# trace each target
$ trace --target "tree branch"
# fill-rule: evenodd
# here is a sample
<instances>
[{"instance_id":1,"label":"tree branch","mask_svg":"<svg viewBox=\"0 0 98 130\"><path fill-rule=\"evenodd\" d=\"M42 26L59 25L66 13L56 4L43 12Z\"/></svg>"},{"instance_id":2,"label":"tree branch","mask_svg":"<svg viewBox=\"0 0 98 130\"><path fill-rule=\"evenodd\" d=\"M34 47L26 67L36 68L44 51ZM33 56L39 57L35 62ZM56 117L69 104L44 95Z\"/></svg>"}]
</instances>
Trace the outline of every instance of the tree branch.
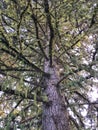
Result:
<instances>
[{"instance_id":1,"label":"tree branch","mask_svg":"<svg viewBox=\"0 0 98 130\"><path fill-rule=\"evenodd\" d=\"M9 49L8 50L3 48L1 48L1 51L5 52L10 55L14 57L18 56L17 57L17 59L21 61L21 60L26 64L30 66L36 70L37 71L43 73L43 75L48 76L50 75L48 74L43 71L38 67L25 58L22 53L18 52L15 48L11 47L8 40L6 38L3 33L1 33L3 37L3 39L1 36L2 45L4 42L5 46ZM14 52L14 53L13 54L13 52Z\"/></svg>"},{"instance_id":2,"label":"tree branch","mask_svg":"<svg viewBox=\"0 0 98 130\"><path fill-rule=\"evenodd\" d=\"M52 25L51 18L49 10L49 5L48 0L44 0L44 8L46 15L46 17L50 31L50 35L49 46L49 52L50 64L51 68L52 66L52 54L53 44L52 46L53 42L54 34L54 30Z\"/></svg>"},{"instance_id":3,"label":"tree branch","mask_svg":"<svg viewBox=\"0 0 98 130\"><path fill-rule=\"evenodd\" d=\"M29 92L26 94L22 92L20 92L17 90L13 90L10 88L6 88L6 89L2 86L0 84L0 91L5 92L3 93L14 95L19 96L25 99L30 99L34 100L34 95ZM37 97L37 99L36 100L40 102L43 102L43 99L41 97Z\"/></svg>"},{"instance_id":4,"label":"tree branch","mask_svg":"<svg viewBox=\"0 0 98 130\"><path fill-rule=\"evenodd\" d=\"M43 75L48 76L50 75L46 73L39 68L28 60L22 55L23 54L18 52L18 51L11 47L8 47L12 50L6 50L8 49L1 48L1 51L5 52L10 55L14 57L15 57L19 60L24 62L26 64L34 69L38 72L41 72ZM13 52L14 50L14 54ZM15 55L15 53L16 53L16 54ZM16 57L16 56L17 56L18 57Z\"/></svg>"},{"instance_id":5,"label":"tree branch","mask_svg":"<svg viewBox=\"0 0 98 130\"><path fill-rule=\"evenodd\" d=\"M34 90L39 86L41 86L41 84L37 82L31 81L29 81L25 79L23 79L24 82L29 84L33 86L33 85L35 86L31 89ZM0 74L4 76L11 76L9 77L13 78L17 80L21 80L22 79L18 76L11 74L7 74L3 71L0 70Z\"/></svg>"},{"instance_id":6,"label":"tree branch","mask_svg":"<svg viewBox=\"0 0 98 130\"><path fill-rule=\"evenodd\" d=\"M39 36L38 31L39 33L37 22L38 24L37 19L36 17L33 13L32 16L31 16L34 22L35 26L36 33L36 37L39 47L43 54L46 60L48 60L48 57L46 55L40 42Z\"/></svg>"}]
</instances>

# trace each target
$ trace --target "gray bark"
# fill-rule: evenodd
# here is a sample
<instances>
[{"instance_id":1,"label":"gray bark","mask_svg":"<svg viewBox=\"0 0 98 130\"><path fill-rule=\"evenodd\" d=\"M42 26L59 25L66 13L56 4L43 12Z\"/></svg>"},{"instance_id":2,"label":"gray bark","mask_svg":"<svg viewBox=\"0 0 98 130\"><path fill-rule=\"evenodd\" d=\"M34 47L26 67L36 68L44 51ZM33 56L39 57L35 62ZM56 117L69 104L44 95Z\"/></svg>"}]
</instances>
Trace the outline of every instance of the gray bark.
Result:
<instances>
[{"instance_id":1,"label":"gray bark","mask_svg":"<svg viewBox=\"0 0 98 130\"><path fill-rule=\"evenodd\" d=\"M48 103L43 103L43 109L42 122L43 130L70 130L69 127L69 121L68 114L63 98L60 94L58 88L57 90L57 86L56 86L59 80L59 75L57 75L56 71L55 66L51 67L49 67L49 62L47 61L45 62L45 66L44 68L45 72L50 73L50 78L46 77L45 78L44 80L45 84L45 91L44 89L46 96L47 94L48 99Z\"/></svg>"}]
</instances>

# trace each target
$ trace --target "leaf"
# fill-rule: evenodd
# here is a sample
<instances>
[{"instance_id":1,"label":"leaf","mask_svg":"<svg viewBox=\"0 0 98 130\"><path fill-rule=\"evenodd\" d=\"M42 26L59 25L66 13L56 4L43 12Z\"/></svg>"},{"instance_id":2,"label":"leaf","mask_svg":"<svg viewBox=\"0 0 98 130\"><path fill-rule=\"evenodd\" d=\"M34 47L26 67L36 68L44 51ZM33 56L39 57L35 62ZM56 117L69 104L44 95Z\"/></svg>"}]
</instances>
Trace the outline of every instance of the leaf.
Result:
<instances>
[{"instance_id":1,"label":"leaf","mask_svg":"<svg viewBox=\"0 0 98 130\"><path fill-rule=\"evenodd\" d=\"M20 111L16 109L13 111L14 116L15 115L19 114Z\"/></svg>"},{"instance_id":2,"label":"leaf","mask_svg":"<svg viewBox=\"0 0 98 130\"><path fill-rule=\"evenodd\" d=\"M77 47L81 47L81 43L80 40L77 44Z\"/></svg>"}]
</instances>

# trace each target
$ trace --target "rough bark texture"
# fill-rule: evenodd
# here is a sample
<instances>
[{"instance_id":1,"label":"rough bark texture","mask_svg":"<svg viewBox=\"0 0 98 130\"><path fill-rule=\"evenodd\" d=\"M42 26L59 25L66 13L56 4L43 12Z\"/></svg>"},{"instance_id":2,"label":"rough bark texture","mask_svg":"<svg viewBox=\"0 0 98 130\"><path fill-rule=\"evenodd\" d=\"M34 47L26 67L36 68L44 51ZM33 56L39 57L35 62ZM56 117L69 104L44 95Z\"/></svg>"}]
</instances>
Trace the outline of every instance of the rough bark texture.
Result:
<instances>
[{"instance_id":1,"label":"rough bark texture","mask_svg":"<svg viewBox=\"0 0 98 130\"><path fill-rule=\"evenodd\" d=\"M50 66L49 68L49 64L47 60L45 63L45 68L44 66L45 72L50 73L50 78L45 78L45 85L46 87L45 92L48 97L48 101L49 101L48 103L44 103L43 106L43 113L42 120L43 130L70 130L69 127L69 122L67 110L65 104L63 100L63 98L60 94L56 86L57 82L59 81L59 77L56 72L55 66L51 68Z\"/></svg>"}]
</instances>

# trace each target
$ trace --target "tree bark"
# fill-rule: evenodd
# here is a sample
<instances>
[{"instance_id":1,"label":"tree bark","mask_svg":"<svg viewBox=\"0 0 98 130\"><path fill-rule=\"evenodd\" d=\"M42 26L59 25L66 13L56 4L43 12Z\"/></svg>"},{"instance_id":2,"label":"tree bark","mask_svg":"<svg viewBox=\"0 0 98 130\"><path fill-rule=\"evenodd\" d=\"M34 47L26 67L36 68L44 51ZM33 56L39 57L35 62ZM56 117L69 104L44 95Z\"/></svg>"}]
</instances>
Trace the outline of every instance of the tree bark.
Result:
<instances>
[{"instance_id":1,"label":"tree bark","mask_svg":"<svg viewBox=\"0 0 98 130\"><path fill-rule=\"evenodd\" d=\"M42 122L42 126L43 130L70 130L69 125L69 119L67 109L64 102L63 97L61 96L59 91L57 87L57 84L59 80L59 74L58 76L56 70L55 66L51 67L49 67L49 61L45 61L45 66L44 68L45 72L50 73L50 77L45 77L44 81L45 85L45 89L44 91L48 98L48 102L47 103L43 103L43 109Z\"/></svg>"}]
</instances>

